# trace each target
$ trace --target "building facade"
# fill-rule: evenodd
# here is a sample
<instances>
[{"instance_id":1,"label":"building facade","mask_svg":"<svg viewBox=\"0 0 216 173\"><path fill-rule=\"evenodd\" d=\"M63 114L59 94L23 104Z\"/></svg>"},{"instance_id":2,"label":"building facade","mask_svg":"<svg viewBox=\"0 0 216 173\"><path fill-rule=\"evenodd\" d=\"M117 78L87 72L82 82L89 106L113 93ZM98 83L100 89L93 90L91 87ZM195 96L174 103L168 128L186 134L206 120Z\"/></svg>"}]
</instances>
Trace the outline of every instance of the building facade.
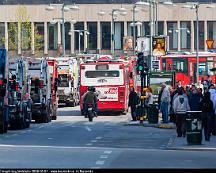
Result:
<instances>
[{"instance_id":1,"label":"building facade","mask_svg":"<svg viewBox=\"0 0 216 173\"><path fill-rule=\"evenodd\" d=\"M112 29L114 28L114 49L116 54L123 54L123 38L127 36L133 36L133 30L135 27L135 36L138 37L150 35L150 24L149 20L150 16L149 6L138 7L133 11L133 6L136 1L131 0L119 1L108 1L105 3L99 3L104 1L94 1L90 4L84 0L79 2L79 10L71 10L67 12L64 12L65 26L65 48L68 55L80 52L95 53L110 53L112 42ZM6 38L4 39L0 39L0 48L4 47L13 52L20 54L22 53L21 46L18 45L18 50L11 50L8 44L8 39L10 36L8 29L10 23L18 23L16 16L16 12L19 5L20 4L26 7L31 24L32 36L34 36L34 30L37 28L38 33L43 36L43 45L40 51L41 54L45 56L56 56L58 53L58 47L62 42L62 24L61 20L57 20L62 17L61 10L61 5L55 6L54 11L47 11L46 8L50 3L57 3L54 1L36 1L38 4L31 4L31 1L27 0L14 2L15 1L0 1L2 5L0 5L0 38ZM169 51L192 51L196 50L196 14L194 9L183 8L185 4L183 0L176 0L173 6L158 3L157 10L158 32L156 35L167 35L169 39ZM206 39L211 39L216 40L216 8L209 8L209 2L203 0L199 7L198 16L199 14L199 47L200 51L207 51ZM112 18L111 14L114 9L119 9L123 7L126 11L125 15L115 14L114 17L114 27L112 25ZM30 45L25 48L33 55L35 54L34 37L33 37ZM141 24L135 26L131 25L133 21L133 13L135 17L135 22L139 22ZM65 1L67 7L68 6L72 5L71 1ZM54 18L58 22L54 24L51 22ZM89 31L87 32L73 32L76 31ZM216 48L216 43L214 43L214 48Z\"/></svg>"}]
</instances>

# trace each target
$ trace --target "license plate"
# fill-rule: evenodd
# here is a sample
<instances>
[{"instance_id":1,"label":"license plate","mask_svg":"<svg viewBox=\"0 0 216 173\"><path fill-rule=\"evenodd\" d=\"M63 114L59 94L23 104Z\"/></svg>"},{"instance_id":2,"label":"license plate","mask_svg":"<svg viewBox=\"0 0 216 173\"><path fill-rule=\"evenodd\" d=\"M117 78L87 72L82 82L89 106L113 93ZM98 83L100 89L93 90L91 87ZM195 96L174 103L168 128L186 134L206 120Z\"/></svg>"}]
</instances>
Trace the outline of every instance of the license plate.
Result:
<instances>
[{"instance_id":1,"label":"license plate","mask_svg":"<svg viewBox=\"0 0 216 173\"><path fill-rule=\"evenodd\" d=\"M92 111L94 109L92 108L88 108L88 111Z\"/></svg>"}]
</instances>

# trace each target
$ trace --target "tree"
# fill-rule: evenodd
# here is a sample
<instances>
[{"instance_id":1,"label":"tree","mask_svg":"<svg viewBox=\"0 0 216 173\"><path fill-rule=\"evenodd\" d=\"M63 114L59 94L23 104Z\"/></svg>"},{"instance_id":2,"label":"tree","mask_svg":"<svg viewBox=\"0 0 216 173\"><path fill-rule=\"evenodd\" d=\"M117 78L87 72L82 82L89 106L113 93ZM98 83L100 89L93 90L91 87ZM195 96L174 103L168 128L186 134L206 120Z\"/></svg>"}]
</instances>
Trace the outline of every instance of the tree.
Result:
<instances>
[{"instance_id":1,"label":"tree","mask_svg":"<svg viewBox=\"0 0 216 173\"><path fill-rule=\"evenodd\" d=\"M15 22L10 22L8 25L8 49L14 51L16 51L20 48L17 46L20 46L22 56L31 56L29 55L33 52L30 51L31 49L32 38L34 38L33 43L34 41L34 46L35 54L39 53L39 52L43 47L43 42L44 40L43 35L40 35L36 27L34 25L34 34L33 36L32 29L32 28L29 15L28 14L26 7L21 5L17 7L15 15L16 16L14 21L17 21ZM5 41L5 37L1 40Z\"/></svg>"}]
</instances>

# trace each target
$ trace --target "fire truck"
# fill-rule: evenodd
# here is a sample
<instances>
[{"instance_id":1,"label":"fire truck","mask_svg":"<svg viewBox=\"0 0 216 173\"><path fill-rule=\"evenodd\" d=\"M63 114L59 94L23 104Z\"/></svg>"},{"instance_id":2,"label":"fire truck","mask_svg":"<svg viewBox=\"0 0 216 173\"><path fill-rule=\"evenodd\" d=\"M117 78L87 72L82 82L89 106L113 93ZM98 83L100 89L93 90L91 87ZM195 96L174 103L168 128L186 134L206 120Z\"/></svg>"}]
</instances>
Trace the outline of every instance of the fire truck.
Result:
<instances>
[{"instance_id":1,"label":"fire truck","mask_svg":"<svg viewBox=\"0 0 216 173\"><path fill-rule=\"evenodd\" d=\"M29 59L28 62L28 66L29 72L31 79L31 97L33 102L32 111L32 119L36 121L34 122L41 123L47 123L51 121L52 111L52 100L51 81L48 63L44 58L36 58L34 59Z\"/></svg>"},{"instance_id":2,"label":"fire truck","mask_svg":"<svg viewBox=\"0 0 216 173\"><path fill-rule=\"evenodd\" d=\"M27 64L24 60L20 59L12 59L12 57L9 61L9 66L8 89L8 96L9 116L9 125L11 129L20 129L29 128L31 123L32 116L31 109L32 104L30 96L30 81L28 75L28 68Z\"/></svg>"},{"instance_id":3,"label":"fire truck","mask_svg":"<svg viewBox=\"0 0 216 173\"><path fill-rule=\"evenodd\" d=\"M52 119L55 120L57 119L57 115L58 101L57 91L58 83L58 64L56 59L51 57L49 57L48 59L47 57L48 67L49 65L49 70L51 81L51 85L52 101Z\"/></svg>"},{"instance_id":4,"label":"fire truck","mask_svg":"<svg viewBox=\"0 0 216 173\"><path fill-rule=\"evenodd\" d=\"M8 105L7 90L7 86L8 68L8 62L6 49L0 49L0 83L0 134L6 133L8 129Z\"/></svg>"},{"instance_id":5,"label":"fire truck","mask_svg":"<svg viewBox=\"0 0 216 173\"><path fill-rule=\"evenodd\" d=\"M59 104L65 104L68 106L75 106L79 104L79 97L78 78L78 66L76 58L70 57L59 57L58 59L57 57L58 65L58 88Z\"/></svg>"},{"instance_id":6,"label":"fire truck","mask_svg":"<svg viewBox=\"0 0 216 173\"><path fill-rule=\"evenodd\" d=\"M80 64L80 106L81 110L83 109L82 100L82 96L87 90L88 86L94 86L98 95L98 110L102 112L105 111L113 111L120 112L125 114L128 108L129 85L129 81L128 79L129 73L129 69L126 63L121 61L108 58L101 57L101 59L92 60L84 62Z\"/></svg>"}]
</instances>

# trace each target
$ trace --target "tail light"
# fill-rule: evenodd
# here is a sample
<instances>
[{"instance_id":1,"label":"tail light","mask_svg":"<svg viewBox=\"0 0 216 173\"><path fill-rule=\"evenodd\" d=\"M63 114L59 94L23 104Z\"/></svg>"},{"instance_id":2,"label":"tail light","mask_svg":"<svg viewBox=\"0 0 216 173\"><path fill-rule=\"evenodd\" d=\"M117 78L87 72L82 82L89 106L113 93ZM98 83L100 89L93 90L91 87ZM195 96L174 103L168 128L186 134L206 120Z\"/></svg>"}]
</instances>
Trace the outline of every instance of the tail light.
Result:
<instances>
[{"instance_id":1,"label":"tail light","mask_svg":"<svg viewBox=\"0 0 216 173\"><path fill-rule=\"evenodd\" d=\"M119 102L124 103L124 98L125 94L124 96L124 91L119 91Z\"/></svg>"},{"instance_id":2,"label":"tail light","mask_svg":"<svg viewBox=\"0 0 216 173\"><path fill-rule=\"evenodd\" d=\"M3 80L0 80L0 86L4 85L3 84Z\"/></svg>"},{"instance_id":3,"label":"tail light","mask_svg":"<svg viewBox=\"0 0 216 173\"><path fill-rule=\"evenodd\" d=\"M85 69L85 66L81 66L81 69Z\"/></svg>"},{"instance_id":4,"label":"tail light","mask_svg":"<svg viewBox=\"0 0 216 173\"><path fill-rule=\"evenodd\" d=\"M19 83L16 83L15 90L16 91L20 90L19 89Z\"/></svg>"},{"instance_id":5,"label":"tail light","mask_svg":"<svg viewBox=\"0 0 216 173\"><path fill-rule=\"evenodd\" d=\"M41 88L41 90L44 86L44 81L42 80L40 80L39 88Z\"/></svg>"}]
</instances>

